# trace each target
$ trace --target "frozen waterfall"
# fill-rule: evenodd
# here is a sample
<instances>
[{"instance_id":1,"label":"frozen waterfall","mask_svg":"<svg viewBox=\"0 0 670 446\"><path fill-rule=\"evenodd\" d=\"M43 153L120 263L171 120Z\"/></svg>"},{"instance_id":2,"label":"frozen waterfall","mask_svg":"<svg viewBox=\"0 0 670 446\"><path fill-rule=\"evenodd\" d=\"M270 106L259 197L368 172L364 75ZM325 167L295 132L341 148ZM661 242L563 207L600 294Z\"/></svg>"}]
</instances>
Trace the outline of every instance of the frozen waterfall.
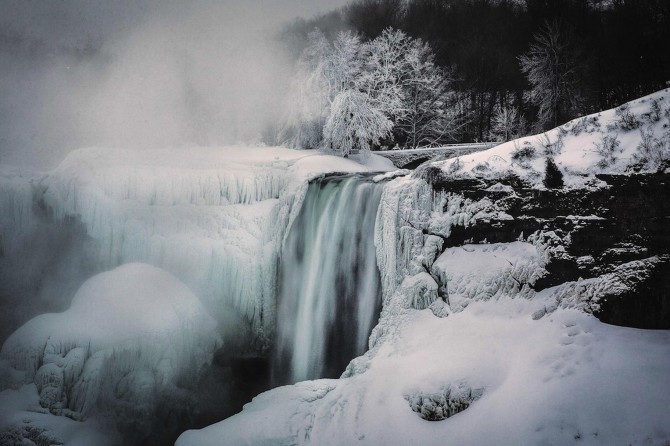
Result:
<instances>
[{"instance_id":1,"label":"frozen waterfall","mask_svg":"<svg viewBox=\"0 0 670 446\"><path fill-rule=\"evenodd\" d=\"M313 181L310 185L299 215L291 228L285 243L280 266L281 294L279 298L277 353L275 359L275 376L277 380L295 382L308 379L339 376L351 359L365 352L369 335L381 305L381 290L374 243L375 220L383 186L359 175L327 177Z\"/></svg>"}]
</instances>

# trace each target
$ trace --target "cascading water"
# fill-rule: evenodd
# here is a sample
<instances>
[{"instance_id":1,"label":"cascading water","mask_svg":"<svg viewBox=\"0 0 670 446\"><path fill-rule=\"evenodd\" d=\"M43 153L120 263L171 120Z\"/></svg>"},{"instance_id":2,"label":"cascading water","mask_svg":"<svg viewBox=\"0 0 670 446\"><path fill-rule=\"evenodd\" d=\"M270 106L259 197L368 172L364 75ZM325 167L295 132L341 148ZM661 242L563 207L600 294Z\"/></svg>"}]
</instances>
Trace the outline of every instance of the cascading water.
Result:
<instances>
[{"instance_id":1,"label":"cascading water","mask_svg":"<svg viewBox=\"0 0 670 446\"><path fill-rule=\"evenodd\" d=\"M351 359L365 352L369 335L381 305L381 290L374 243L375 219L384 184L375 183L361 176L344 176L333 176L313 181L310 185L301 210L286 240L281 260L281 293L279 297L277 353L274 366L276 380L283 382L295 382L308 379L339 376Z\"/></svg>"}]
</instances>

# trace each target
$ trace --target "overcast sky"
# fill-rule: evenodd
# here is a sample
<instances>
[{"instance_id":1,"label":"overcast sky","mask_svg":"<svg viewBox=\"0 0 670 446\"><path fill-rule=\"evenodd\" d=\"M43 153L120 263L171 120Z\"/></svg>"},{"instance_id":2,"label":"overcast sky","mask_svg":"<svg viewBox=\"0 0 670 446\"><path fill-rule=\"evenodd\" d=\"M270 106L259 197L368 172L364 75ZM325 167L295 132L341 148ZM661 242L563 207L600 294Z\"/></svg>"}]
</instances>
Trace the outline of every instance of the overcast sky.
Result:
<instances>
[{"instance_id":1,"label":"overcast sky","mask_svg":"<svg viewBox=\"0 0 670 446\"><path fill-rule=\"evenodd\" d=\"M346 0L223 0L158 1L154 0L0 0L0 138L0 164L30 164L52 167L70 150L84 146L151 147L155 146L216 145L252 139L261 132L267 122L276 120L288 71L281 52L272 42L273 33L279 26L295 17L308 18L344 5Z\"/></svg>"}]
</instances>

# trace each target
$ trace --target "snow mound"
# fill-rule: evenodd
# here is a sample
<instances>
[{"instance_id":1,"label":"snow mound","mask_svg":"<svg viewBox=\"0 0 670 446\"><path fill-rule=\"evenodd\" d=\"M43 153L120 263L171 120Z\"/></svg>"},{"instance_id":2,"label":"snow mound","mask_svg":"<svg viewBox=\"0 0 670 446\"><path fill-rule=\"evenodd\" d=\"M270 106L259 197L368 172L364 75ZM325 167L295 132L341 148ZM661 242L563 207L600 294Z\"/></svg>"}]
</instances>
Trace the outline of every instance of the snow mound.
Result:
<instances>
[{"instance_id":1,"label":"snow mound","mask_svg":"<svg viewBox=\"0 0 670 446\"><path fill-rule=\"evenodd\" d=\"M5 343L0 353L4 366L14 370L10 375L21 378L19 384L34 382L39 394L39 404L52 413L82 420L95 409L112 412L121 407L132 406L137 416L151 409L157 397L170 393L170 387L190 373L195 375L201 366L209 362L215 349L221 345L215 322L206 312L195 295L183 284L167 272L146 264L126 264L111 271L99 274L85 282L73 298L70 309L62 313L41 315L32 319L13 333Z\"/></svg>"},{"instance_id":2,"label":"snow mound","mask_svg":"<svg viewBox=\"0 0 670 446\"><path fill-rule=\"evenodd\" d=\"M541 187L545 174L545 158L553 158L564 177L565 184L569 187L580 187L593 180L594 175L637 171L652 172L668 168L670 160L670 89L666 89L615 108L579 118L544 133L514 140L484 151L474 153L447 160L430 163L433 167L439 168L448 177L457 179L476 178L496 179L515 175L535 187Z\"/></svg>"}]
</instances>

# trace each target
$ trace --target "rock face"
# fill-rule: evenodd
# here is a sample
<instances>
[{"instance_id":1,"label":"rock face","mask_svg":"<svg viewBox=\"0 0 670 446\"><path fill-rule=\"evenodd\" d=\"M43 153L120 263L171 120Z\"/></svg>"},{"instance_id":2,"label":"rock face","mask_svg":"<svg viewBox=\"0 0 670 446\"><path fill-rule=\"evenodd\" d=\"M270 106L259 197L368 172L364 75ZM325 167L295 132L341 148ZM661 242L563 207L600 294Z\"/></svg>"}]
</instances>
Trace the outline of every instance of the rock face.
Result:
<instances>
[{"instance_id":1,"label":"rock face","mask_svg":"<svg viewBox=\"0 0 670 446\"><path fill-rule=\"evenodd\" d=\"M475 224L453 225L444 240L446 248L472 243L504 243L527 238L544 250L546 274L534 283L533 288L537 292L563 283L604 277L615 280L618 286L600 291L589 299L599 302L591 312L605 323L639 328L670 329L670 230L670 173L645 174L597 175L594 181L585 188L561 189L539 189L529 187L516 177L493 180L479 179L450 180L440 169L427 165L414 174L429 183L435 192L447 194L450 201L481 203L487 210L487 217L478 219Z\"/></svg>"}]
</instances>

